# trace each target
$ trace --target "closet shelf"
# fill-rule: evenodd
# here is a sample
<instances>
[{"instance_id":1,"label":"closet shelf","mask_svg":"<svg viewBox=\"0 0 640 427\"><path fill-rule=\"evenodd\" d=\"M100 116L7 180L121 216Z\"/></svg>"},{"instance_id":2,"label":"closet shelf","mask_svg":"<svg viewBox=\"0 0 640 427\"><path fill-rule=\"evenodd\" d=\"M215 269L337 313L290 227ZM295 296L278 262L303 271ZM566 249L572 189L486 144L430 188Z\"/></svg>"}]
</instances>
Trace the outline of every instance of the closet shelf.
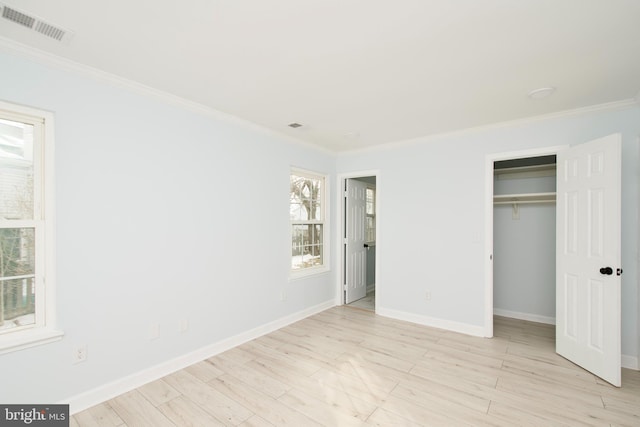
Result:
<instances>
[{"instance_id":1,"label":"closet shelf","mask_svg":"<svg viewBox=\"0 0 640 427\"><path fill-rule=\"evenodd\" d=\"M556 192L546 192L544 193L530 193L518 194L496 195L494 197L494 205L517 204L542 203L555 203L556 199Z\"/></svg>"}]
</instances>

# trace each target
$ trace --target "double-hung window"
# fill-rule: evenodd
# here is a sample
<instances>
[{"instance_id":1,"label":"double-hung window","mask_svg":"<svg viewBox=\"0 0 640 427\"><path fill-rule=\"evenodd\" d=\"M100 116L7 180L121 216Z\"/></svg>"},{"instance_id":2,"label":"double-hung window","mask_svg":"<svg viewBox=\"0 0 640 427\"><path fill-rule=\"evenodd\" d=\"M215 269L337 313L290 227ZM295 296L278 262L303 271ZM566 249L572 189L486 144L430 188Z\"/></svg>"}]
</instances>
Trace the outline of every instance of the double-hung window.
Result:
<instances>
[{"instance_id":1,"label":"double-hung window","mask_svg":"<svg viewBox=\"0 0 640 427\"><path fill-rule=\"evenodd\" d=\"M53 268L52 259L53 237L51 196L53 175L50 169L53 158L51 114L0 102L0 353L11 351L58 339L63 335L53 329Z\"/></svg>"},{"instance_id":2,"label":"double-hung window","mask_svg":"<svg viewBox=\"0 0 640 427\"><path fill-rule=\"evenodd\" d=\"M326 236L326 188L324 176L300 170L294 168L290 175L290 213L292 244L291 261L291 270L294 275L316 271L327 265Z\"/></svg>"}]
</instances>

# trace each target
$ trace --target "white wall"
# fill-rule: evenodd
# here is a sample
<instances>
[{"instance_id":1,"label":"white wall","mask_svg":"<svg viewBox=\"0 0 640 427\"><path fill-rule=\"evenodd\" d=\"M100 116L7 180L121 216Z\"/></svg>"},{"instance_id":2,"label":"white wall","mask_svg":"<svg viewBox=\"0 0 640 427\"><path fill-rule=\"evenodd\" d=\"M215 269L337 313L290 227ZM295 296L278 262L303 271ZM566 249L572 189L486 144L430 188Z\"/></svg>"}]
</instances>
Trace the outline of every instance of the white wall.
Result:
<instances>
[{"instance_id":1,"label":"white wall","mask_svg":"<svg viewBox=\"0 0 640 427\"><path fill-rule=\"evenodd\" d=\"M329 188L334 188L335 157L239 122L224 120L191 112L61 68L45 65L0 52L0 99L54 112L56 129L57 303L59 325L65 333L63 341L0 356L0 403L59 402L260 326L327 302L333 303L335 296L334 274L329 272L316 277L289 282L290 250L288 207L289 170L292 165L330 175ZM72 347L87 343L89 360L76 366L71 363ZM149 340L151 324L160 324L160 339ZM180 320L188 319L189 331L179 333ZM332 218L330 236L335 235L336 220ZM286 301L280 301L281 291L286 291Z\"/></svg>"},{"instance_id":2,"label":"white wall","mask_svg":"<svg viewBox=\"0 0 640 427\"><path fill-rule=\"evenodd\" d=\"M377 187L380 205L378 220L376 296L380 312L394 316L452 327L470 332L481 332L485 316L485 235L485 161L488 154L580 143L616 132L622 133L622 256L624 272L622 279L622 354L637 359L638 345L638 152L637 137L640 133L640 109L637 105L621 109L594 111L573 115L519 123L438 137L426 138L374 150L341 155L338 159L338 173L375 169L379 171ZM425 291L431 291L431 301L425 299Z\"/></svg>"},{"instance_id":3,"label":"white wall","mask_svg":"<svg viewBox=\"0 0 640 427\"><path fill-rule=\"evenodd\" d=\"M518 209L520 218L515 221L512 217L512 205L499 205L494 208L494 307L496 314L536 321L552 322L555 318L555 255L556 235L555 230L556 204L521 204Z\"/></svg>"}]
</instances>

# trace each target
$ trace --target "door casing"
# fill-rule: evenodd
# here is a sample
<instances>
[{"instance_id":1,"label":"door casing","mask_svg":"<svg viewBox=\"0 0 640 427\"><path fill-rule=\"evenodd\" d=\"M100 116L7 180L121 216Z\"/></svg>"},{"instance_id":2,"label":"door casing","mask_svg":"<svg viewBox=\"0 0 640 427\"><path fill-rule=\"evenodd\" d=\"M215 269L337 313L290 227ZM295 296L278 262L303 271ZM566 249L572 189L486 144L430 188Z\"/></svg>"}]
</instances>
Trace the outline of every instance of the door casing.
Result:
<instances>
[{"instance_id":1,"label":"door casing","mask_svg":"<svg viewBox=\"0 0 640 427\"><path fill-rule=\"evenodd\" d=\"M486 156L485 171L485 305L484 336L489 338L493 336L493 294L494 288L493 265L493 252L494 246L493 231L493 217L494 213L493 209L494 185L494 163L497 161L510 160L550 155L555 155L562 150L568 149L570 145L562 145L560 146L554 146L491 154Z\"/></svg>"}]
</instances>

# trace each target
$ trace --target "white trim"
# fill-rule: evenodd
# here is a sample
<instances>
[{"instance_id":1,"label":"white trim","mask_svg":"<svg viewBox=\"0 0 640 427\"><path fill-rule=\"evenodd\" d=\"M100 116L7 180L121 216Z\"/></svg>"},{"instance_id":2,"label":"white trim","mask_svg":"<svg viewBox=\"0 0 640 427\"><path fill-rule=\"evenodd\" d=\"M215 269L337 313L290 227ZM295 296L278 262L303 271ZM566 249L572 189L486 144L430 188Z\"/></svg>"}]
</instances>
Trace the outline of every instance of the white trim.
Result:
<instances>
[{"instance_id":1,"label":"white trim","mask_svg":"<svg viewBox=\"0 0 640 427\"><path fill-rule=\"evenodd\" d=\"M326 265L317 266L295 270L290 269L289 273L288 282L294 282L298 280L319 275L330 272L330 268ZM291 248L289 248L289 260L291 256Z\"/></svg>"},{"instance_id":2,"label":"white trim","mask_svg":"<svg viewBox=\"0 0 640 427\"><path fill-rule=\"evenodd\" d=\"M376 314L386 317L418 324L425 326L436 328L478 337L484 337L484 328L480 326L443 319L426 316L412 313L377 307Z\"/></svg>"},{"instance_id":3,"label":"white trim","mask_svg":"<svg viewBox=\"0 0 640 427\"><path fill-rule=\"evenodd\" d=\"M640 366L638 357L627 355L622 354L621 357L621 366L624 368L635 370L640 370Z\"/></svg>"},{"instance_id":4,"label":"white trim","mask_svg":"<svg viewBox=\"0 0 640 427\"><path fill-rule=\"evenodd\" d=\"M0 347L0 355L24 349L58 341L63 338L64 332L44 327L33 327L29 329L18 331L7 332L6 336L2 336L2 344Z\"/></svg>"},{"instance_id":5,"label":"white trim","mask_svg":"<svg viewBox=\"0 0 640 427\"><path fill-rule=\"evenodd\" d=\"M484 336L488 338L493 337L493 308L494 304L493 293L493 269L493 248L494 244L493 239L493 213L494 208L493 204L494 192L494 166L495 158L492 156L485 156L485 224L484 228L485 232L485 276L484 307L485 318L484 319Z\"/></svg>"},{"instance_id":6,"label":"white trim","mask_svg":"<svg viewBox=\"0 0 640 427\"><path fill-rule=\"evenodd\" d=\"M337 152L322 146L311 143L293 136L239 117L187 99L99 69L22 44L8 38L0 36L0 51L10 54L14 54L30 60L34 60L42 64L77 73L91 78L138 94L186 110L218 120L249 127L253 130L285 139L292 143L335 156Z\"/></svg>"},{"instance_id":7,"label":"white trim","mask_svg":"<svg viewBox=\"0 0 640 427\"><path fill-rule=\"evenodd\" d=\"M408 139L384 143L364 148L340 151L340 155L362 154L367 152L392 150L404 146L409 146L417 144L429 142L437 139L458 137L476 133L511 127L520 127L536 123L547 120L578 116L585 114L597 112L622 110L631 107L637 107L640 102L640 91L636 98L627 99L583 107L546 114L499 122L473 127L426 135Z\"/></svg>"},{"instance_id":8,"label":"white trim","mask_svg":"<svg viewBox=\"0 0 640 427\"><path fill-rule=\"evenodd\" d=\"M493 305L494 301L493 296L494 285L493 268L493 238L494 194L494 162L496 161L541 156L548 155L553 155L564 149L568 148L568 145L553 146L531 149L506 152L489 154L485 158L485 268L485 304L484 337L493 337L493 317L494 309Z\"/></svg>"},{"instance_id":9,"label":"white trim","mask_svg":"<svg viewBox=\"0 0 640 427\"><path fill-rule=\"evenodd\" d=\"M71 397L58 403L69 404L71 414L77 413L167 375L245 343L335 306L334 301L331 300L289 315L220 341L138 372L116 380L80 394Z\"/></svg>"},{"instance_id":10,"label":"white trim","mask_svg":"<svg viewBox=\"0 0 640 427\"><path fill-rule=\"evenodd\" d=\"M555 317L544 316L535 314L505 310L497 308L494 308L493 313L494 315L527 321L547 324L551 325L555 325L556 321Z\"/></svg>"}]
</instances>

